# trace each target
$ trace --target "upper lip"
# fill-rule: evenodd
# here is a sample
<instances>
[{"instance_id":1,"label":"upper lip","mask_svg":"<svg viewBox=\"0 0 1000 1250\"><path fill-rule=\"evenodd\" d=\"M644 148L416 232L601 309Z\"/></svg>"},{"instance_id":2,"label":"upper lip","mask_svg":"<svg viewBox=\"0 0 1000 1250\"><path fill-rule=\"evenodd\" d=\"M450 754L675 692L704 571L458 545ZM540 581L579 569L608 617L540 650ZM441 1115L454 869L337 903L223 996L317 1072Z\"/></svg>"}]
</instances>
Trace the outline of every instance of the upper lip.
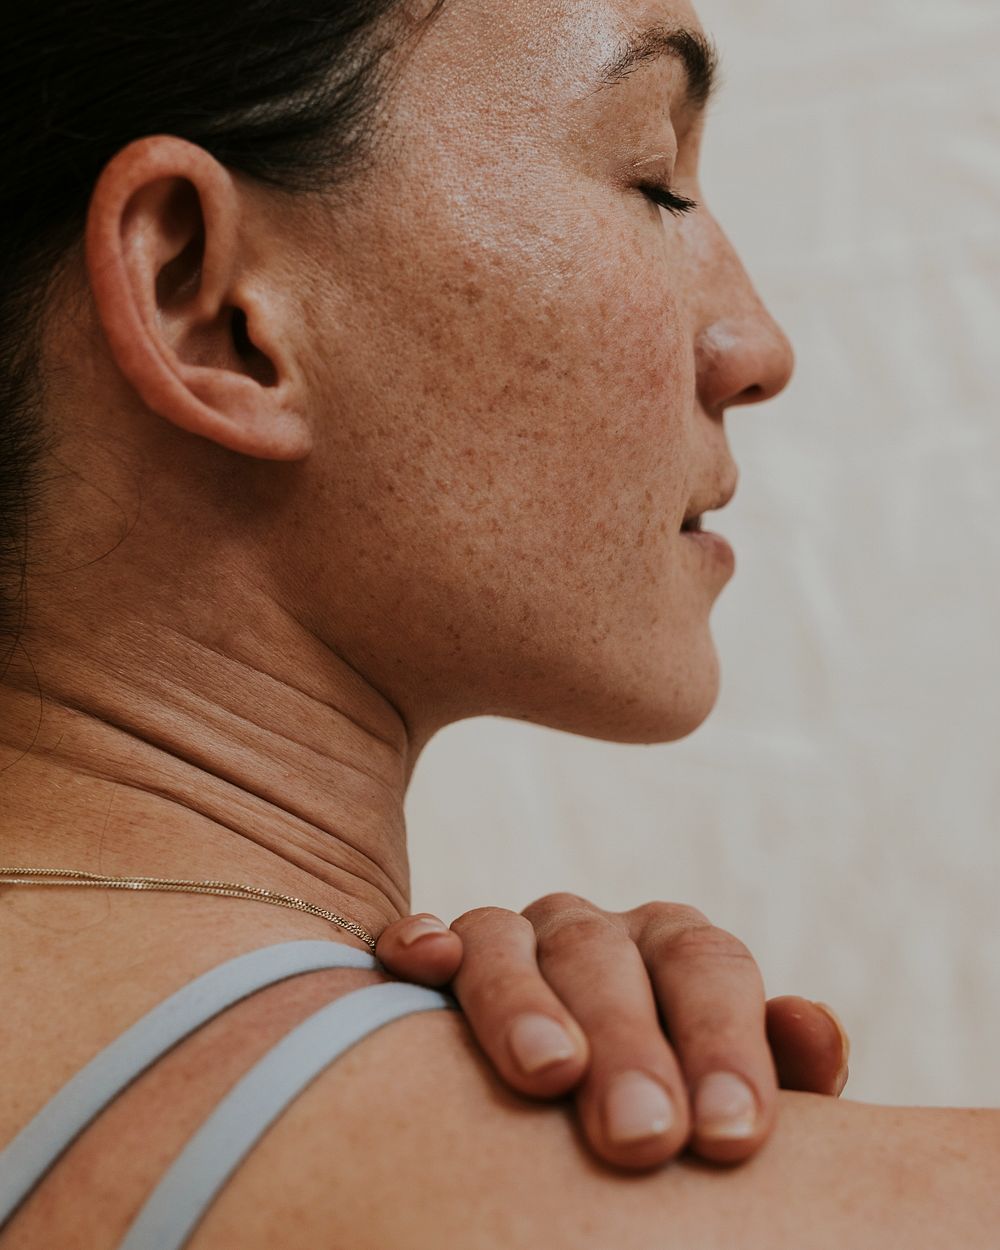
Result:
<instances>
[{"instance_id":1,"label":"upper lip","mask_svg":"<svg viewBox=\"0 0 1000 1250\"><path fill-rule=\"evenodd\" d=\"M683 519L684 525L706 513L724 508L732 500L737 488L737 481L735 476L731 481L721 492L710 496L706 494L692 501Z\"/></svg>"}]
</instances>

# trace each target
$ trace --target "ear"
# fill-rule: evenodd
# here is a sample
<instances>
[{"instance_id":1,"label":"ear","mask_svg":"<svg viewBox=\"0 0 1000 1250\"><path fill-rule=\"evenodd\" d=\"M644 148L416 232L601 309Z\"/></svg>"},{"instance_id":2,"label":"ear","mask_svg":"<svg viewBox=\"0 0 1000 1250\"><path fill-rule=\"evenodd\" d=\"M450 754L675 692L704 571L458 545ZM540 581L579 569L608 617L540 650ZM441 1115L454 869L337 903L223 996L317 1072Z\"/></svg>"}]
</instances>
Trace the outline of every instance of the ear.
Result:
<instances>
[{"instance_id":1,"label":"ear","mask_svg":"<svg viewBox=\"0 0 1000 1250\"><path fill-rule=\"evenodd\" d=\"M170 135L140 138L118 152L102 171L91 198L85 234L86 267L99 319L112 357L121 374L148 408L187 431L249 456L284 461L301 459L309 453L312 441L310 425L294 401L298 392L290 347L294 319L278 270L269 271L263 258L269 249L253 245L247 195L223 166L201 148Z\"/></svg>"}]
</instances>

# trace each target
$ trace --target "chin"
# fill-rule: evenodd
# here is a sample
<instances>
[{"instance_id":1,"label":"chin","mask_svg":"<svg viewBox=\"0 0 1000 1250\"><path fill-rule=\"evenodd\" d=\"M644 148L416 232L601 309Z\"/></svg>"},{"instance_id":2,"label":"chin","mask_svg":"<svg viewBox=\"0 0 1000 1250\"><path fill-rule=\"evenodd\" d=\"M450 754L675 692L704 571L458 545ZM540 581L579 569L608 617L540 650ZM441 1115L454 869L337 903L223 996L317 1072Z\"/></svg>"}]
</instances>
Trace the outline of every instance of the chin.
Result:
<instances>
[{"instance_id":1,"label":"chin","mask_svg":"<svg viewBox=\"0 0 1000 1250\"><path fill-rule=\"evenodd\" d=\"M551 728L595 739L626 744L653 744L677 741L695 732L705 721L717 703L720 689L720 673L718 657L712 639L708 637L681 660L675 653L672 663L654 668L650 662L656 652L645 655L642 664L634 667L627 678L612 680L609 671L603 674L603 681L577 687L577 694L584 688L588 694L586 701L565 701L557 718L550 713L544 717L524 717Z\"/></svg>"}]
</instances>

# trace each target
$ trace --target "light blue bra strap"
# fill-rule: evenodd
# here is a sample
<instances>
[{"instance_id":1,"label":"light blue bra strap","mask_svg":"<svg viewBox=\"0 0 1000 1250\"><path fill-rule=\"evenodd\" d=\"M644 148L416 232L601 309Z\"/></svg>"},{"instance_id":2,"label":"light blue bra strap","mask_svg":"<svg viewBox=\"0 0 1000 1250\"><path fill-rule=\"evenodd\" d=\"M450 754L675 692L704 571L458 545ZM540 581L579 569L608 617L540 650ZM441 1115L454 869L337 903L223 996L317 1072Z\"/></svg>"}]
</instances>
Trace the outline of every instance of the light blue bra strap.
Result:
<instances>
[{"instance_id":1,"label":"light blue bra strap","mask_svg":"<svg viewBox=\"0 0 1000 1250\"><path fill-rule=\"evenodd\" d=\"M127 1232L118 1250L181 1250L219 1190L264 1132L289 1104L329 1064L358 1041L384 1025L403 1016L446 1007L458 1008L454 999L438 991L398 981L359 989L320 1009L276 1044L228 1093L174 1161Z\"/></svg>"},{"instance_id":2,"label":"light blue bra strap","mask_svg":"<svg viewBox=\"0 0 1000 1250\"><path fill-rule=\"evenodd\" d=\"M204 973L152 1009L79 1071L0 1153L0 1228L63 1152L116 1095L172 1046L235 1002L268 985L300 973L339 966L386 971L374 955L331 940L296 940L260 948L232 959Z\"/></svg>"}]
</instances>

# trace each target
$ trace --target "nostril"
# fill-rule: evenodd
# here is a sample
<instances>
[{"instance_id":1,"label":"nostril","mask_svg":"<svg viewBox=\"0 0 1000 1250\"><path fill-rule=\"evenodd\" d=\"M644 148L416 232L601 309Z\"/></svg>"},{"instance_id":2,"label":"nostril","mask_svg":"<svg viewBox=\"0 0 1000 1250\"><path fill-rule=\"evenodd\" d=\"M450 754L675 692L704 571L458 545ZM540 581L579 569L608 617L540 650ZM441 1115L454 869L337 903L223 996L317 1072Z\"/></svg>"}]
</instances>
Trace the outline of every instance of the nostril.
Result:
<instances>
[{"instance_id":1,"label":"nostril","mask_svg":"<svg viewBox=\"0 0 1000 1250\"><path fill-rule=\"evenodd\" d=\"M697 334L695 344L699 397L706 413L722 414L729 407L755 405L771 399L784 389L790 379L793 360L788 340L768 316L756 314L731 317L711 323Z\"/></svg>"},{"instance_id":2,"label":"nostril","mask_svg":"<svg viewBox=\"0 0 1000 1250\"><path fill-rule=\"evenodd\" d=\"M767 400L775 393L773 389L761 384L753 384L743 389L730 400L726 402L725 407L754 404Z\"/></svg>"}]
</instances>

